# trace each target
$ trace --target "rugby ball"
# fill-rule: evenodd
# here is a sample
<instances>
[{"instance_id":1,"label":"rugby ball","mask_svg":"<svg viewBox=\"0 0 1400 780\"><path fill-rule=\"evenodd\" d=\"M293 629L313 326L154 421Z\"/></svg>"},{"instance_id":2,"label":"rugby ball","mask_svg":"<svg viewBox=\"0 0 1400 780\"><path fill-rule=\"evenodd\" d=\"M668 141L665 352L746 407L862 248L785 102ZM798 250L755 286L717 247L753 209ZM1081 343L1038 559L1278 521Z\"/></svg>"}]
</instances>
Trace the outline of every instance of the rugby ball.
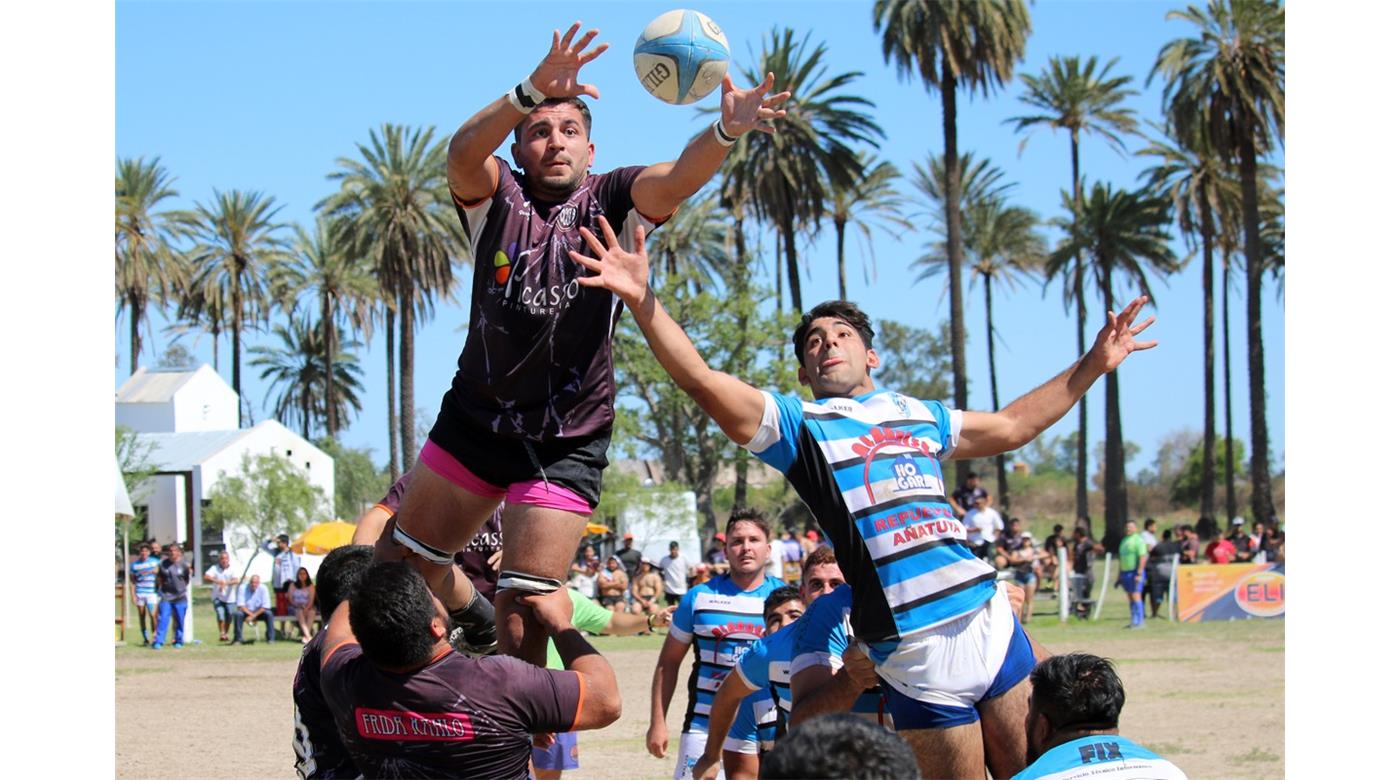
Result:
<instances>
[{"instance_id":1,"label":"rugby ball","mask_svg":"<svg viewBox=\"0 0 1400 780\"><path fill-rule=\"evenodd\" d=\"M720 27L706 15L694 10L682 9L667 12L652 20L641 33L634 47L634 65L637 77L648 93L667 103L678 105L693 103L711 93L721 82L727 71L730 55L727 39Z\"/></svg>"}]
</instances>

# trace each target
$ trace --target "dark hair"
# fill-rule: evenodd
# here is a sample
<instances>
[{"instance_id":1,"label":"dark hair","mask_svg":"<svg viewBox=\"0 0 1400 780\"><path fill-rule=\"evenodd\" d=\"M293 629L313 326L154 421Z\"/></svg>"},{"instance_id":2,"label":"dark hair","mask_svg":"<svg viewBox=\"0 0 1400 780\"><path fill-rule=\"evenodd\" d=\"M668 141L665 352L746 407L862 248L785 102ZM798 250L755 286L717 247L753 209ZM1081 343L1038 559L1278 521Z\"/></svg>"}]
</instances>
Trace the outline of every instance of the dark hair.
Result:
<instances>
[{"instance_id":1,"label":"dark hair","mask_svg":"<svg viewBox=\"0 0 1400 780\"><path fill-rule=\"evenodd\" d=\"M350 621L352 630L365 655L375 665L382 668L403 668L427 660L434 643L428 629L435 612L430 592L422 576L405 561L375 563L364 573L359 587L350 598Z\"/></svg>"},{"instance_id":2,"label":"dark hair","mask_svg":"<svg viewBox=\"0 0 1400 780\"><path fill-rule=\"evenodd\" d=\"M848 713L832 713L803 721L787 733L762 760L758 776L762 780L788 778L852 778L856 780L900 780L919 776L919 768L912 747L896 734L865 719Z\"/></svg>"},{"instance_id":3,"label":"dark hair","mask_svg":"<svg viewBox=\"0 0 1400 780\"><path fill-rule=\"evenodd\" d=\"M768 612L773 608L789 601L797 600L801 601L801 596L798 588L790 585L784 585L771 592L765 599L763 606L763 613L766 621Z\"/></svg>"},{"instance_id":4,"label":"dark hair","mask_svg":"<svg viewBox=\"0 0 1400 780\"><path fill-rule=\"evenodd\" d=\"M521 140L524 128L535 111L545 108L560 105L570 105L577 109L582 116L585 133L585 137L591 137L591 113L587 105L580 97L550 97L544 99L534 107L530 111L514 128L514 141L518 144Z\"/></svg>"},{"instance_id":5,"label":"dark hair","mask_svg":"<svg viewBox=\"0 0 1400 780\"><path fill-rule=\"evenodd\" d=\"M286 543L290 543L290 537L286 534L280 534L277 536L277 540Z\"/></svg>"},{"instance_id":6,"label":"dark hair","mask_svg":"<svg viewBox=\"0 0 1400 780\"><path fill-rule=\"evenodd\" d=\"M1146 529L1150 529L1156 525L1156 521L1155 518L1147 518L1144 523L1143 527Z\"/></svg>"},{"instance_id":7,"label":"dark hair","mask_svg":"<svg viewBox=\"0 0 1400 780\"><path fill-rule=\"evenodd\" d=\"M1052 656L1038 663L1030 675L1032 686L1032 707L1049 721L1052 733L1064 730L1103 730L1116 729L1125 698L1123 687L1110 660L1081 652Z\"/></svg>"},{"instance_id":8,"label":"dark hair","mask_svg":"<svg viewBox=\"0 0 1400 780\"><path fill-rule=\"evenodd\" d=\"M359 585L364 573L372 565L373 547L369 545L347 545L333 550L326 556L318 570L319 583L316 590L317 607L324 621L329 621L331 615L340 603L350 598Z\"/></svg>"},{"instance_id":9,"label":"dark hair","mask_svg":"<svg viewBox=\"0 0 1400 780\"><path fill-rule=\"evenodd\" d=\"M834 552L830 546L822 545L814 549L803 562L801 572L801 576L804 582L809 571L816 566L826 564L837 564Z\"/></svg>"},{"instance_id":10,"label":"dark hair","mask_svg":"<svg viewBox=\"0 0 1400 780\"><path fill-rule=\"evenodd\" d=\"M874 333L868 316L854 304L847 301L832 300L821 303L805 313L793 332L792 341L795 353L799 363L803 360L806 337L815 319L826 317L833 317L847 322L860 336L865 347L871 350L874 346Z\"/></svg>"},{"instance_id":11,"label":"dark hair","mask_svg":"<svg viewBox=\"0 0 1400 780\"><path fill-rule=\"evenodd\" d=\"M725 527L726 544L734 527L741 522L747 522L756 525L763 533L765 540L771 540L771 527L762 510L750 507L736 508L731 513Z\"/></svg>"},{"instance_id":12,"label":"dark hair","mask_svg":"<svg viewBox=\"0 0 1400 780\"><path fill-rule=\"evenodd\" d=\"M1058 524L1058 523L1053 526L1053 533L1058 534L1064 530L1063 524Z\"/></svg>"}]
</instances>

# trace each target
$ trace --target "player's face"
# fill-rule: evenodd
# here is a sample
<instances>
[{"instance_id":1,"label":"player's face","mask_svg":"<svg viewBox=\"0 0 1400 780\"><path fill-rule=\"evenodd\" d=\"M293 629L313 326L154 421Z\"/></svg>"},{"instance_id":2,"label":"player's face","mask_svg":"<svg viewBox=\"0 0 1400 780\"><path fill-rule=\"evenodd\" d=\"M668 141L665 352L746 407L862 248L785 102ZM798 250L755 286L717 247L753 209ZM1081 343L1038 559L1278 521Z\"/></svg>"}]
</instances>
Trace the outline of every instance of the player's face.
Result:
<instances>
[{"instance_id":1,"label":"player's face","mask_svg":"<svg viewBox=\"0 0 1400 780\"><path fill-rule=\"evenodd\" d=\"M838 566L832 562L813 566L809 569L804 577L802 585L803 596L805 603L809 605L816 599L830 592L844 583L844 578Z\"/></svg>"},{"instance_id":2,"label":"player's face","mask_svg":"<svg viewBox=\"0 0 1400 780\"><path fill-rule=\"evenodd\" d=\"M726 558L733 573L748 575L761 571L767 564L771 549L770 543L760 528L752 523L741 522L734 525L732 530L727 535L725 550Z\"/></svg>"},{"instance_id":3,"label":"player's face","mask_svg":"<svg viewBox=\"0 0 1400 780\"><path fill-rule=\"evenodd\" d=\"M879 366L879 360L874 350L867 348L859 333L845 320L834 317L820 317L813 321L807 333L803 349L803 365L799 372L799 382L810 386L815 398L838 397L849 397L872 391L874 387L869 371Z\"/></svg>"},{"instance_id":4,"label":"player's face","mask_svg":"<svg viewBox=\"0 0 1400 780\"><path fill-rule=\"evenodd\" d=\"M791 600L777 605L765 613L765 626L766 634L771 635L801 617L805 610L804 604L798 600Z\"/></svg>"},{"instance_id":5,"label":"player's face","mask_svg":"<svg viewBox=\"0 0 1400 780\"><path fill-rule=\"evenodd\" d=\"M563 199L576 190L585 177L594 157L594 148L587 136L582 114L574 106L559 104L538 109L528 116L519 142L512 146L512 152L518 165L523 169L533 194L553 199Z\"/></svg>"}]
</instances>

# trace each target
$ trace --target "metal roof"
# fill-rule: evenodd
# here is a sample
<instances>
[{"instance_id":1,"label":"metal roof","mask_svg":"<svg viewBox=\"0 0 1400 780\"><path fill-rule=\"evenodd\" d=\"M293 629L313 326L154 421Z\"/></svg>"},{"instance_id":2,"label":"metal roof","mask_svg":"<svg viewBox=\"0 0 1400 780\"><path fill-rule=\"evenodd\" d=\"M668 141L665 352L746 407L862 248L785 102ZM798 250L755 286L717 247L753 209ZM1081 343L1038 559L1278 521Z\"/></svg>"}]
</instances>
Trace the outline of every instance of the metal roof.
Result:
<instances>
[{"instance_id":1,"label":"metal roof","mask_svg":"<svg viewBox=\"0 0 1400 780\"><path fill-rule=\"evenodd\" d=\"M165 403L170 401L177 390L191 378L199 369L190 370L148 369L142 366L117 390L116 399L117 403Z\"/></svg>"},{"instance_id":2,"label":"metal roof","mask_svg":"<svg viewBox=\"0 0 1400 780\"><path fill-rule=\"evenodd\" d=\"M215 431L139 433L135 436L139 445L151 447L148 458L151 465L159 471L188 471L234 443L251 429L226 431Z\"/></svg>"}]
</instances>

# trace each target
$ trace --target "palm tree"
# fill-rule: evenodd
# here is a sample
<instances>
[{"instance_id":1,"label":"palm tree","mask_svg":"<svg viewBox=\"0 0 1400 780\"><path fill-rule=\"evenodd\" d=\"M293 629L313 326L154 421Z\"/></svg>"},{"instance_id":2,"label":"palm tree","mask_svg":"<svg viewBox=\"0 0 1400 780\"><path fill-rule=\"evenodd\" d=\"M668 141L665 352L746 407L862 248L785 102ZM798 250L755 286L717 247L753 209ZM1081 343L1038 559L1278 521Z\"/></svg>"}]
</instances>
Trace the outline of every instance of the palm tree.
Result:
<instances>
[{"instance_id":1,"label":"palm tree","mask_svg":"<svg viewBox=\"0 0 1400 780\"><path fill-rule=\"evenodd\" d=\"M318 422L326 431L332 418L347 419L362 408L357 394L362 390L358 377L362 373L354 356L343 350L328 352L324 345L323 328L311 324L306 316L293 316L287 325L277 324L272 332L280 342L280 347L256 345L249 349L254 356L250 365L263 368L260 378L270 383L263 404L277 391L274 416L286 425L299 425L302 437L309 439ZM337 328L337 343L353 349L359 346L358 342L346 340L344 333ZM322 385L329 377L335 388L330 392ZM328 399L334 399L335 408L326 406ZM329 367L323 364L330 357Z\"/></svg>"},{"instance_id":2,"label":"palm tree","mask_svg":"<svg viewBox=\"0 0 1400 780\"><path fill-rule=\"evenodd\" d=\"M1067 234L1066 240L1050 255L1046 265L1047 276L1062 273L1073 264L1076 255L1082 254L1097 283L1104 307L1112 311L1115 305L1114 274L1125 275L1132 281L1132 288L1150 296L1151 292L1145 271L1149 269L1162 277L1178 269L1169 246L1170 237L1166 228L1170 222L1169 203L1146 190L1132 191L1115 190L1109 185L1096 183L1084 201L1076 202L1068 192L1062 195L1064 206L1073 216L1057 221ZM1110 372L1106 378L1104 478L1105 510L1105 545L1115 548L1127 519L1127 499L1122 431L1120 422L1117 372Z\"/></svg>"},{"instance_id":3,"label":"palm tree","mask_svg":"<svg viewBox=\"0 0 1400 780\"><path fill-rule=\"evenodd\" d=\"M1137 154L1159 158L1159 164L1142 172L1139 178L1146 178L1148 186L1171 203L1180 229L1190 249L1195 249L1197 234L1202 254L1203 322L1204 346L1204 396L1205 400L1203 450L1206 455L1202 463L1200 516L1215 517L1215 397L1214 300L1215 249L1219 222L1234 222L1239 200L1239 185L1231 178L1222 161L1206 146L1199 132L1185 143L1153 141Z\"/></svg>"},{"instance_id":4,"label":"palm tree","mask_svg":"<svg viewBox=\"0 0 1400 780\"><path fill-rule=\"evenodd\" d=\"M712 283L722 280L728 275L729 256L726 241L726 226L720 217L720 197L715 191L709 191L682 203L675 214L648 237L649 254L657 259L657 265L667 275L684 274L692 276L698 285L702 280Z\"/></svg>"},{"instance_id":5,"label":"palm tree","mask_svg":"<svg viewBox=\"0 0 1400 780\"><path fill-rule=\"evenodd\" d=\"M340 183L340 190L316 205L323 213L348 219L351 232L373 262L382 294L390 369L389 417L391 448L391 475L398 474L397 445L401 442L405 468L416 453L414 405L414 335L416 319L431 316L437 295L452 300L454 259L466 255L466 246L449 199L446 178L446 139L433 143L433 128L415 129L385 123L378 131L371 130L369 145L357 144L360 159L337 158L337 169L327 177ZM394 432L393 359L394 316L399 317L399 430Z\"/></svg>"},{"instance_id":6,"label":"palm tree","mask_svg":"<svg viewBox=\"0 0 1400 780\"><path fill-rule=\"evenodd\" d=\"M215 278L205 278L198 286L190 279L180 289L175 316L176 320L165 330L178 338L190 332L202 331L210 333L214 370L219 371L219 338L226 328L230 305L224 296L227 291L223 289Z\"/></svg>"},{"instance_id":7,"label":"palm tree","mask_svg":"<svg viewBox=\"0 0 1400 780\"><path fill-rule=\"evenodd\" d=\"M353 235L346 224L321 217L317 219L314 233L309 233L300 225L296 225L295 254L275 280L276 293L289 313L295 313L298 298L304 293L311 293L320 313L321 342L324 352L321 364L326 374L320 383L326 395L321 406L327 411L325 434L334 439L343 425L337 414L341 406L335 396L337 385L330 373L335 365L333 356L339 352L338 336L342 319L346 319L354 330L366 331L378 288L368 261L353 243Z\"/></svg>"},{"instance_id":8,"label":"palm tree","mask_svg":"<svg viewBox=\"0 0 1400 780\"><path fill-rule=\"evenodd\" d=\"M245 324L266 322L270 301L267 280L273 269L288 258L288 245L282 234L285 225L273 221L281 206L275 206L275 199L258 192L231 191L221 192L216 190L211 204L196 204L195 245L190 254L196 272L192 286L205 301L225 304L228 308L217 319L229 322L232 340L233 388L240 401L240 426L244 421L241 381L241 338Z\"/></svg>"},{"instance_id":9,"label":"palm tree","mask_svg":"<svg viewBox=\"0 0 1400 780\"><path fill-rule=\"evenodd\" d=\"M881 33L882 52L886 62L894 61L901 80L915 73L927 89L941 93L945 171L945 216L949 266L950 316L955 407L967 408L967 386L961 274L963 243L958 205L962 202L962 180L956 135L956 89L960 84L971 92L980 88L985 97L993 86L1000 87L1012 76L1015 63L1023 57L1031 25L1027 5L1021 0L876 0L873 11L875 29ZM966 460L957 461L957 482L963 482L969 467Z\"/></svg>"},{"instance_id":10,"label":"palm tree","mask_svg":"<svg viewBox=\"0 0 1400 780\"><path fill-rule=\"evenodd\" d=\"M186 259L172 244L187 234L188 214L174 210L157 211L162 202L179 195L172 185L174 180L157 157L148 162L143 158L118 160L116 179L115 240L116 293L119 317L124 311L129 314L130 374L136 372L142 347L141 326L147 319L147 310L152 302L162 306L175 297L186 280L188 272Z\"/></svg>"},{"instance_id":11,"label":"palm tree","mask_svg":"<svg viewBox=\"0 0 1400 780\"><path fill-rule=\"evenodd\" d=\"M1005 121L1015 123L1017 132L1031 131L1043 126L1054 130L1065 129L1069 134L1072 190L1076 203L1082 199L1079 147L1081 135L1099 135L1120 153L1126 151L1122 136L1136 134L1136 119L1132 110L1123 106L1124 101L1138 93L1128 87L1131 76L1109 76L1118 58L1110 59L1098 70L1096 57L1091 56L1082 65L1078 56L1062 57L1051 57L1045 70L1037 76L1021 73L1020 79L1026 90L1018 99L1041 113L1011 118ZM1088 396L1078 403L1079 431L1076 458L1076 517L1088 517ZM1067 278L1066 302L1075 305L1077 330L1077 355L1086 353L1086 311L1082 260L1076 260ZM1022 151L1030 138L1029 132L1019 145Z\"/></svg>"},{"instance_id":12,"label":"palm tree","mask_svg":"<svg viewBox=\"0 0 1400 780\"><path fill-rule=\"evenodd\" d=\"M1018 288L1020 278L1037 274L1044 265L1047 254L1045 239L1037 230L1040 220L1031 210L1009 205L999 193L966 205L963 210L963 224L968 228L964 235L971 276L970 287L982 282L986 312L986 330L992 409L1000 410L995 364L995 336L992 289L994 285L1009 289ZM933 244L930 252L915 261L914 267L923 269L915 281L944 273L947 267L945 241ZM1011 507L1011 497L1005 471L1005 454L997 454L996 461L998 502L1005 510Z\"/></svg>"},{"instance_id":13,"label":"palm tree","mask_svg":"<svg viewBox=\"0 0 1400 780\"><path fill-rule=\"evenodd\" d=\"M1184 20L1196 26L1197 36L1170 41L1160 51L1148 80L1160 73L1166 81L1162 104L1176 135L1184 138L1194 124L1201 123L1210 148L1236 167L1241 190L1246 279L1248 351L1251 433L1251 508L1254 520L1267 523L1273 516L1264 376L1261 291L1265 262L1261 238L1261 215L1258 182L1258 158L1284 137L1284 11L1281 4L1264 0L1212 0L1205 11L1196 6L1168 13L1166 18Z\"/></svg>"},{"instance_id":14,"label":"palm tree","mask_svg":"<svg viewBox=\"0 0 1400 780\"><path fill-rule=\"evenodd\" d=\"M837 243L838 296L842 300L847 300L844 244L847 225L855 228L864 239L864 244L873 264L874 260L874 239L872 227L879 225L890 238L898 239L898 230L909 230L913 226L901 215L902 199L892 183L901 176L894 165L887 161L874 162L872 154L862 151L858 157L862 172L848 187L835 182L829 182L827 188L830 199L830 217L835 227Z\"/></svg>"},{"instance_id":15,"label":"palm tree","mask_svg":"<svg viewBox=\"0 0 1400 780\"><path fill-rule=\"evenodd\" d=\"M730 155L751 162L745 171L728 168L729 173L743 177L744 182L727 181L722 188L743 190L756 215L776 225L782 243L793 310L802 311L800 275L795 241L799 225L817 225L828 210L827 182L849 188L861 171L859 156L849 144L861 142L873 145L885 133L863 109L874 105L865 97L841 92L863 74L852 70L828 78L822 61L828 49L820 43L808 54L809 35L797 42L793 29L773 29L755 68L742 70L743 76L758 84L769 71L775 75L775 86L793 93L785 105L787 113L773 134L747 132Z\"/></svg>"}]
</instances>

